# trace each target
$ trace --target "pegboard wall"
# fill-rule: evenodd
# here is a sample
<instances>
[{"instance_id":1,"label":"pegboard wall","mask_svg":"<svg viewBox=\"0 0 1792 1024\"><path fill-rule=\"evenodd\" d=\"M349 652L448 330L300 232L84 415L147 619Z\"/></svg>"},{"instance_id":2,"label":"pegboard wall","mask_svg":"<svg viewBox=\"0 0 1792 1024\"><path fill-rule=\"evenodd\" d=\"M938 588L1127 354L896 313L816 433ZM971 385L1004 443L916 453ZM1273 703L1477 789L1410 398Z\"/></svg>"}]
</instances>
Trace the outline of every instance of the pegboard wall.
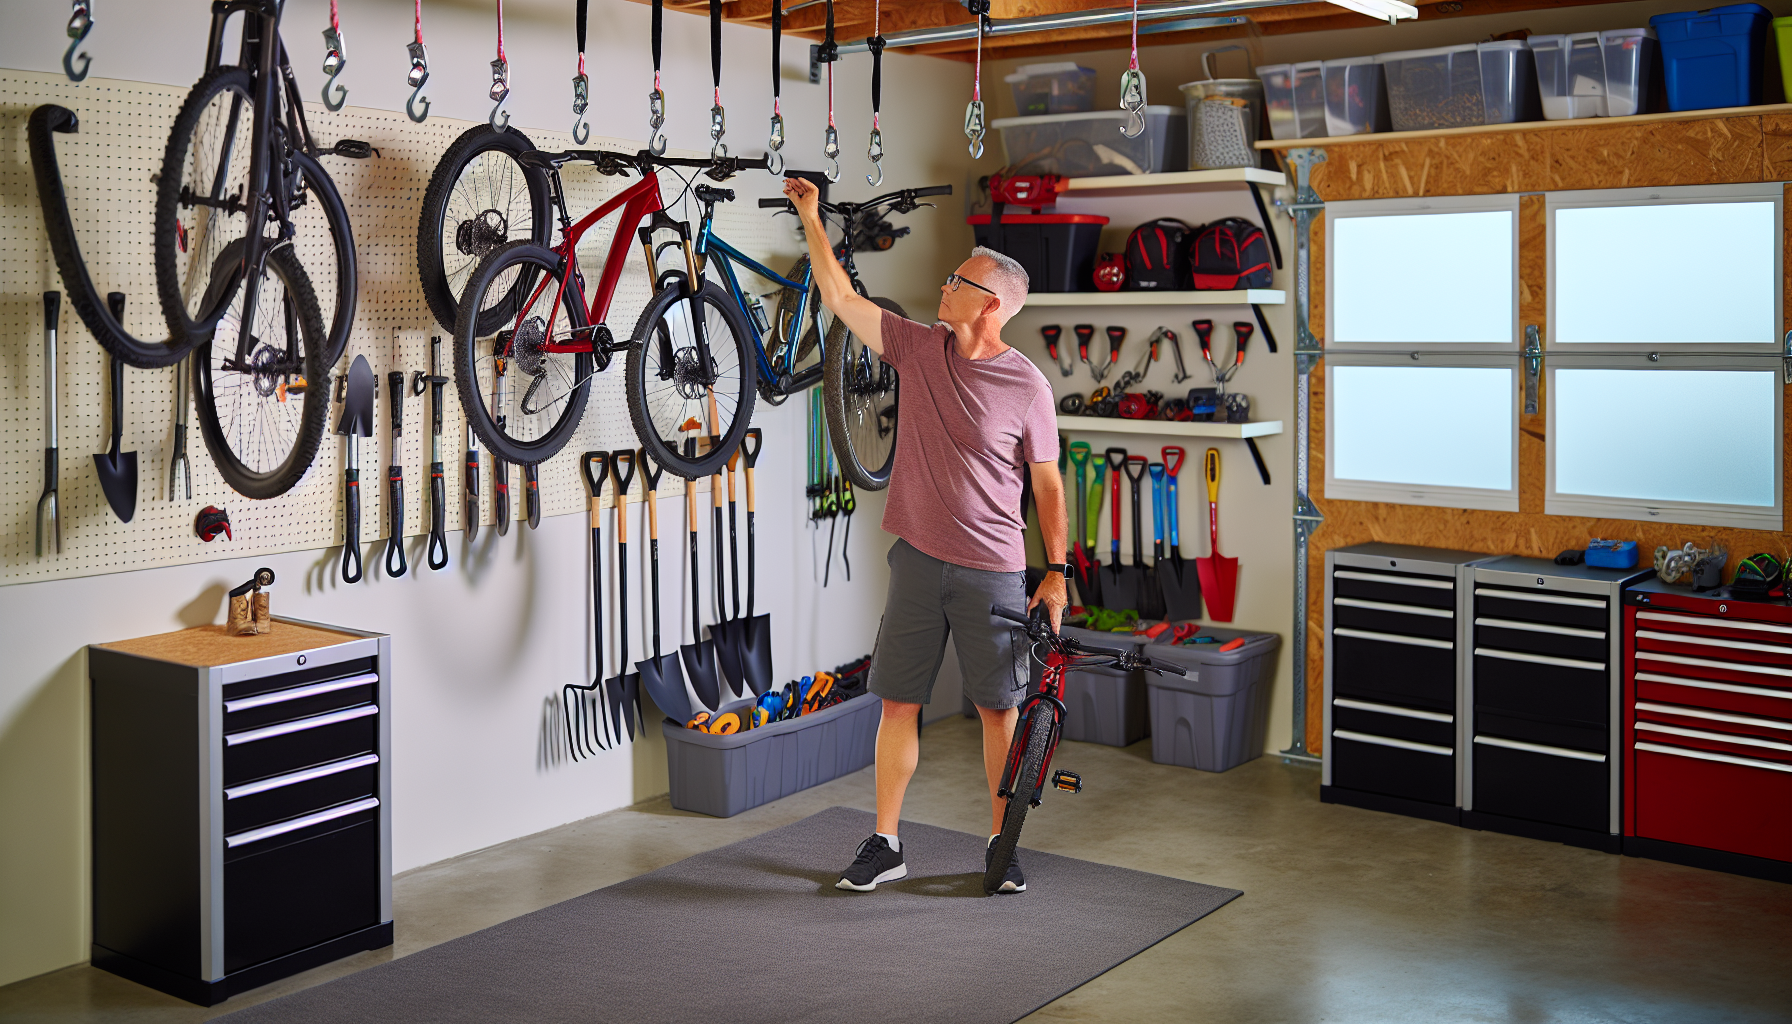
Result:
<instances>
[{"instance_id":1,"label":"pegboard wall","mask_svg":"<svg viewBox=\"0 0 1792 1024\"><path fill-rule=\"evenodd\" d=\"M284 496L255 502L234 492L215 471L191 412L187 443L194 497L169 494L176 369L126 369L122 451L138 453L138 506L132 523L121 523L107 506L90 458L109 444L107 359L64 297L58 343L61 554L35 557L35 509L43 487L43 291L65 291L51 257L29 161L25 124L33 108L45 103L65 105L79 116L80 131L55 139L82 256L98 291L127 294L125 326L142 337L167 335L155 294L152 244L153 184L185 88L93 78L73 84L62 75L0 70L0 133L10 157L0 169L0 378L0 585L340 545L343 536L342 477L347 441L333 433L341 406L332 406L327 434L307 475ZM305 117L322 145L347 137L370 142L381 154L369 160L324 159L349 211L359 263L359 296L353 333L337 374L362 353L380 377L375 435L361 440L362 525L368 572L375 572L389 528L383 481L393 457L385 373L430 369L430 336L443 335L443 372L452 375L452 337L431 316L419 287L414 247L422 198L439 157L473 122L436 117L415 125L402 113L349 106L336 113L308 102ZM589 506L577 458L584 450L638 448L627 407L621 357L597 378L580 430L559 455L539 467L543 515L573 514ZM407 386L399 458L405 477L405 537L428 533L429 396L410 396ZM717 208L717 232L745 252L774 266L798 254L795 235L743 198ZM448 531L462 529L462 463L466 427L453 384L445 389L443 432ZM608 320L618 337L627 337L651 295L641 251L632 246ZM564 171L568 205L576 218L632 182L573 165ZM303 237L298 249L330 321L335 285L332 259ZM234 536L204 543L194 534L194 517L208 504L228 511ZM579 256L590 274L602 265L614 227L613 218L584 237ZM483 453L480 518L494 524L490 453ZM524 129L540 149L572 147L568 132ZM512 467L512 530L520 530L521 473ZM635 151L641 142L593 137L587 146ZM662 172L663 198L676 200L683 182ZM660 498L682 495L679 477L663 478ZM406 546L414 565L422 561L415 543Z\"/></svg>"}]
</instances>

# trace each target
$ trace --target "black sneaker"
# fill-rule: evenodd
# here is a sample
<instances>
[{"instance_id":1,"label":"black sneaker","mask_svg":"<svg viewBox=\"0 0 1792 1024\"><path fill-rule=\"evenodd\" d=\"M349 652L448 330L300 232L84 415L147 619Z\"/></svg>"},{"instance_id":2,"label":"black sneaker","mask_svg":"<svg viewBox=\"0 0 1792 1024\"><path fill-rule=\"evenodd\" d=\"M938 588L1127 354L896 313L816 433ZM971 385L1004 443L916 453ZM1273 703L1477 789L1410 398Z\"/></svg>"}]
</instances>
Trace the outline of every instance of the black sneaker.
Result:
<instances>
[{"instance_id":1,"label":"black sneaker","mask_svg":"<svg viewBox=\"0 0 1792 1024\"><path fill-rule=\"evenodd\" d=\"M872 891L880 883L906 878L907 871L902 854L892 848L882 835L874 834L858 846L855 860L836 883L836 889L864 892Z\"/></svg>"},{"instance_id":2,"label":"black sneaker","mask_svg":"<svg viewBox=\"0 0 1792 1024\"><path fill-rule=\"evenodd\" d=\"M1017 893L1026 891L1026 884L1022 870L1018 862L1018 847L1011 858L1002 883L996 892L1005 893ZM992 837L986 847L986 872L993 857L994 845L997 837Z\"/></svg>"}]
</instances>

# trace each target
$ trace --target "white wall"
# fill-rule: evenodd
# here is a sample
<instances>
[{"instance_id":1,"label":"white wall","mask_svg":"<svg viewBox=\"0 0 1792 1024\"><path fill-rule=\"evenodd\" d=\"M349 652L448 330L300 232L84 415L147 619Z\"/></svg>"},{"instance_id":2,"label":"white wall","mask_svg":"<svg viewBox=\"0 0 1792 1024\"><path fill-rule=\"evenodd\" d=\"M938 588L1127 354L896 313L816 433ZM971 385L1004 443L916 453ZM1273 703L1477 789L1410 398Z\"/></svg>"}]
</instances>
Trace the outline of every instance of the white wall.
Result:
<instances>
[{"instance_id":1,"label":"white wall","mask_svg":"<svg viewBox=\"0 0 1792 1024\"><path fill-rule=\"evenodd\" d=\"M664 753L657 737L576 765L561 759L543 733L549 698L592 675L586 518L571 514L497 538L488 526L470 554L460 535L451 535L452 569L342 587L334 581L339 550L304 552L0 588L0 979L1 984L84 960L87 955L87 729L84 645L222 620L223 593L266 564L280 576L272 594L275 613L392 633L395 868L403 870L622 806L666 790ZM810 578L827 536L813 538L802 496L807 406L801 398L754 415L767 434L759 472L759 609L772 611L778 672L795 676L869 651L881 610L888 536L878 531L882 495L862 494L852 536L853 582L845 583L836 551L832 584L824 590ZM886 60L885 188L964 180L956 122L970 83L963 64L894 54ZM200 75L209 4L97 4L98 24L86 43L95 77L185 85ZM512 71L511 117L519 127L569 128L573 3L511 0L505 34ZM592 133L638 139L645 135L649 7L619 0L594 2L588 56ZM425 3L432 114L484 120L494 26L489 3ZM412 6L402 0L358 0L343 6L351 105L402 109ZM915 233L887 254L861 255L861 269L874 290L926 313L940 279L969 244L955 204L906 218ZM703 18L667 13L665 68L672 145L706 149L709 99L708 26ZM769 116L768 32L729 26L724 89L734 153L761 153ZM66 5L0 0L0 68L59 71ZM783 94L792 166L820 168L826 94L806 81L806 41L786 43ZM835 189L839 198L866 198L869 57L858 56L840 66L836 94L846 176ZM682 500L662 498L662 624L668 646L689 630ZM320 88L325 0L289 0L284 33L307 96ZM774 179L754 171L732 181L746 203L775 189ZM639 591L631 599L631 661L643 656L646 634ZM645 577L645 544L631 544L631 591ZM781 235L780 259L797 253L795 231ZM24 160L22 138L8 137L10 158ZM88 344L84 331L70 330L64 345ZM0 199L35 209L35 194ZM638 508L631 538L646 537Z\"/></svg>"}]
</instances>

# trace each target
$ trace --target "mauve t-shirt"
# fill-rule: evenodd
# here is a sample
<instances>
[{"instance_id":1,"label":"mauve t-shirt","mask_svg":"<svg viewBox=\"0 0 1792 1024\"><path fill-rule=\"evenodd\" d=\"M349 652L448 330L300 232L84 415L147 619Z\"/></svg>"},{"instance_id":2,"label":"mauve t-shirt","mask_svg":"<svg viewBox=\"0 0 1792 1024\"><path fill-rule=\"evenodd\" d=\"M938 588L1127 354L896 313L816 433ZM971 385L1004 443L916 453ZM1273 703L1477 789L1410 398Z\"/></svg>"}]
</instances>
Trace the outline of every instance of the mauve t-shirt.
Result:
<instances>
[{"instance_id":1,"label":"mauve t-shirt","mask_svg":"<svg viewBox=\"0 0 1792 1024\"><path fill-rule=\"evenodd\" d=\"M953 564L987 571L1016 572L1026 568L1020 498L1027 463L1055 461L1059 452L1052 390L1045 376L1028 358L1012 348L986 360L970 360L957 353L955 335L944 323L927 327L885 311L882 322L883 359L897 370L900 380L896 453L882 527L926 554Z\"/></svg>"}]
</instances>

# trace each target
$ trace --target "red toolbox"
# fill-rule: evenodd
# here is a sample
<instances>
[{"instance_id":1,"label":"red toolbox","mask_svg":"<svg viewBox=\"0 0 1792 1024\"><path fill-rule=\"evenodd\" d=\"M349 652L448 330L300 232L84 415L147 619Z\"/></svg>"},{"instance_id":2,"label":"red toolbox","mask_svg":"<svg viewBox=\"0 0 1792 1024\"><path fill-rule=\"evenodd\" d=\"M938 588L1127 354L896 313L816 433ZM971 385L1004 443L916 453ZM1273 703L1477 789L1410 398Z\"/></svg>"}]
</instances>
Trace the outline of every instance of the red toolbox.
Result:
<instances>
[{"instance_id":1,"label":"red toolbox","mask_svg":"<svg viewBox=\"0 0 1792 1024\"><path fill-rule=\"evenodd\" d=\"M1700 595L1652 580L1625 593L1623 727L1624 853L1792 883L1792 604L1736 599L1723 589Z\"/></svg>"},{"instance_id":2,"label":"red toolbox","mask_svg":"<svg viewBox=\"0 0 1792 1024\"><path fill-rule=\"evenodd\" d=\"M974 231L976 245L990 248L1009 256L1021 264L1030 277L1030 290L1034 292L1069 292L1093 290L1093 273L1101 232L1108 222L1108 217L1086 214L1004 212L999 206L996 215L978 214L966 218Z\"/></svg>"}]
</instances>

